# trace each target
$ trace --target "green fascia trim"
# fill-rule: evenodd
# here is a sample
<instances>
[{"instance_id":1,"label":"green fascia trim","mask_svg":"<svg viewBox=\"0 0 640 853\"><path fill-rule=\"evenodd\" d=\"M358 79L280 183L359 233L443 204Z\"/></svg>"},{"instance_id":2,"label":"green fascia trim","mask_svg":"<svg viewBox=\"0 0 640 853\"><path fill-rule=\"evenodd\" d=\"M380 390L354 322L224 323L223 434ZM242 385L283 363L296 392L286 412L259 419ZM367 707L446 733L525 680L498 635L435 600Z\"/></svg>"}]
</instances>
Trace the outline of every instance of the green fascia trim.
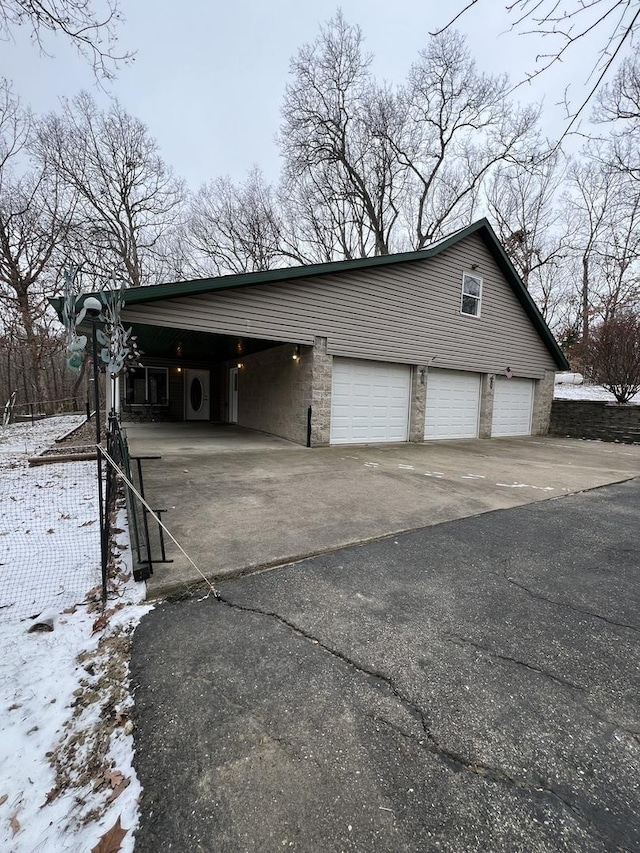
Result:
<instances>
[{"instance_id":1,"label":"green fascia trim","mask_svg":"<svg viewBox=\"0 0 640 853\"><path fill-rule=\"evenodd\" d=\"M133 288L126 290L126 304L131 305L243 287L252 286L329 274L333 274L379 266L384 266L430 258L477 230L484 224L490 227L487 220L481 220L429 247L416 251L294 267L288 267L256 272Z\"/></svg>"},{"instance_id":2,"label":"green fascia trim","mask_svg":"<svg viewBox=\"0 0 640 853\"><path fill-rule=\"evenodd\" d=\"M134 305L219 291L357 270L423 260L435 257L476 232L483 240L554 359L559 370L569 370L569 364L536 305L516 271L487 219L483 218L422 250L304 266L281 268L272 270L163 284L127 289L125 297L125 305ZM51 303L60 316L61 299L52 299Z\"/></svg>"}]
</instances>

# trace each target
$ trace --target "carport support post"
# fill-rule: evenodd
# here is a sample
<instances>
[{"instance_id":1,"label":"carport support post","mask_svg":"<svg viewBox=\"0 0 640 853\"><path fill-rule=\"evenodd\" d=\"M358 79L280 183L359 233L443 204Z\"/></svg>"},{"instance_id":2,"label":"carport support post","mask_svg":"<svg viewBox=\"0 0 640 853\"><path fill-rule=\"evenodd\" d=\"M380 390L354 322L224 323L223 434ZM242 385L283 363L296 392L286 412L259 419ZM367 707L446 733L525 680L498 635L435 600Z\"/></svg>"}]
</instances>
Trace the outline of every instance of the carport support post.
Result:
<instances>
[{"instance_id":1,"label":"carport support post","mask_svg":"<svg viewBox=\"0 0 640 853\"><path fill-rule=\"evenodd\" d=\"M426 390L428 374L428 369L426 365L414 365L412 370L411 385L411 396L409 426L409 441L414 442L424 442L426 399Z\"/></svg>"},{"instance_id":2,"label":"carport support post","mask_svg":"<svg viewBox=\"0 0 640 853\"><path fill-rule=\"evenodd\" d=\"M331 402L333 357L327 353L327 337L315 337L312 351L311 406L311 414L309 436L310 447L327 446L330 442Z\"/></svg>"},{"instance_id":3,"label":"carport support post","mask_svg":"<svg viewBox=\"0 0 640 853\"><path fill-rule=\"evenodd\" d=\"M481 382L480 416L479 421L479 438L491 438L493 413L494 390L495 378L494 374L483 374Z\"/></svg>"}]
</instances>

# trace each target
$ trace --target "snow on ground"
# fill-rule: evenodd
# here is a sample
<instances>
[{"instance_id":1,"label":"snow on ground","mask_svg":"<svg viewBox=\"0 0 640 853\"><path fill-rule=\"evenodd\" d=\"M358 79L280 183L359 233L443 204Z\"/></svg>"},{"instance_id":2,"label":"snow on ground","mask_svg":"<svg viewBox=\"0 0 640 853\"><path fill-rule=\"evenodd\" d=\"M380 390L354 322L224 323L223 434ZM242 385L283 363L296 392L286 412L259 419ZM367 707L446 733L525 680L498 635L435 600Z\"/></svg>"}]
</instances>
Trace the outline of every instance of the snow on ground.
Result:
<instances>
[{"instance_id":1,"label":"snow on ground","mask_svg":"<svg viewBox=\"0 0 640 853\"><path fill-rule=\"evenodd\" d=\"M580 385L556 384L554 387L554 399L573 400L587 400L615 402L615 396L600 385ZM640 392L632 399L632 403L640 405Z\"/></svg>"},{"instance_id":2,"label":"snow on ground","mask_svg":"<svg viewBox=\"0 0 640 853\"><path fill-rule=\"evenodd\" d=\"M100 600L100 562L95 463L76 462L29 468L26 460L83 419L60 417L0 429L0 706L0 849L9 853L40 851L89 853L106 834L112 850L133 851L140 787L132 767L133 743L130 715L133 702L128 690L128 666L131 637L138 620L151 608L142 603L144 586L133 581L125 511L119 510L115 523L117 532L112 554L112 571L107 608L103 613ZM49 584L31 582L44 562ZM30 627L51 621L54 629L29 632Z\"/></svg>"}]
</instances>

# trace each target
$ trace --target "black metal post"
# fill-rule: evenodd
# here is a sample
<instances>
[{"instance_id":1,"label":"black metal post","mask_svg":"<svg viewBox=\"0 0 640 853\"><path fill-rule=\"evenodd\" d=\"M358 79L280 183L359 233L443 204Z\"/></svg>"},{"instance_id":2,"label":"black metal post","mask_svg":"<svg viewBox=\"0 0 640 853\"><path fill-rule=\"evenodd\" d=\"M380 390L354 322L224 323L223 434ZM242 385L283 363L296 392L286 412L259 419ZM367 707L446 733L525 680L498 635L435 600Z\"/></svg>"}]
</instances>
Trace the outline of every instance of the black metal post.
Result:
<instances>
[{"instance_id":1,"label":"black metal post","mask_svg":"<svg viewBox=\"0 0 640 853\"><path fill-rule=\"evenodd\" d=\"M107 586L107 551L108 547L107 538L106 510L104 503L102 471L102 455L100 451L101 437L100 412L99 376L98 359L98 350L96 332L96 319L92 317L92 344L95 416L98 489L100 524L102 594L103 606L106 602Z\"/></svg>"}]
</instances>

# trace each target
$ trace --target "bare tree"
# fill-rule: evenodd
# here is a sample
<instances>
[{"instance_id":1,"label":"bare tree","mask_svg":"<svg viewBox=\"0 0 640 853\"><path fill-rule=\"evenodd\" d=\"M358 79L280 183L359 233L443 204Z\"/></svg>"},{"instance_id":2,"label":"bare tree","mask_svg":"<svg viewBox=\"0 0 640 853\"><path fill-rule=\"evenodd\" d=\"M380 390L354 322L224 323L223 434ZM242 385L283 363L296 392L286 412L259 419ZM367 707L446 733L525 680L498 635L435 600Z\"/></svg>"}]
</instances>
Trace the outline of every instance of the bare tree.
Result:
<instances>
[{"instance_id":1,"label":"bare tree","mask_svg":"<svg viewBox=\"0 0 640 853\"><path fill-rule=\"evenodd\" d=\"M323 221L333 221L341 235L336 242L342 247L342 256L388 254L399 215L406 171L395 155L390 141L404 121L396 98L389 89L375 85L370 73L371 57L363 53L363 38L359 27L349 25L339 11L336 16L323 27L314 43L303 47L291 63L292 82L286 88L279 145L285 161L285 174L289 186L297 182L315 198L310 210Z\"/></svg>"},{"instance_id":2,"label":"bare tree","mask_svg":"<svg viewBox=\"0 0 640 853\"><path fill-rule=\"evenodd\" d=\"M117 29L122 17L118 0L0 0L0 39L7 40L19 29L26 28L31 38L38 46L42 53L46 53L45 46L48 34L59 34L72 43L81 55L89 61L97 77L112 78L118 62L132 58L131 52L120 52L117 48Z\"/></svg>"},{"instance_id":3,"label":"bare tree","mask_svg":"<svg viewBox=\"0 0 640 853\"><path fill-rule=\"evenodd\" d=\"M566 321L564 309L567 293L567 283L564 268L567 249L566 244L567 226L557 206L557 198L565 177L566 167L561 153L542 152L532 154L530 163L521 165L501 164L494 171L486 186L486 202L489 215L508 254L526 286L530 291L548 324L553 328Z\"/></svg>"},{"instance_id":4,"label":"bare tree","mask_svg":"<svg viewBox=\"0 0 640 853\"><path fill-rule=\"evenodd\" d=\"M598 104L594 112L595 121L610 124L610 143L607 152L607 161L611 167L633 179L637 187L640 180L640 49L636 48L633 56L626 59L611 83L599 93Z\"/></svg>"},{"instance_id":5,"label":"bare tree","mask_svg":"<svg viewBox=\"0 0 640 853\"><path fill-rule=\"evenodd\" d=\"M572 166L564 200L564 212L568 225L567 253L574 265L574 279L577 283L580 338L584 352L588 351L591 328L601 320L607 320L620 313L636 307L640 299L640 202L635 183L628 174L617 169L611 163L611 145L591 144L583 150L581 159Z\"/></svg>"},{"instance_id":6,"label":"bare tree","mask_svg":"<svg viewBox=\"0 0 640 853\"><path fill-rule=\"evenodd\" d=\"M596 118L601 121L612 121L635 122L640 120L640 49L636 47L632 56L626 58L623 62L610 84L606 85L598 94L596 110Z\"/></svg>"},{"instance_id":7,"label":"bare tree","mask_svg":"<svg viewBox=\"0 0 640 853\"><path fill-rule=\"evenodd\" d=\"M25 392L29 399L43 401L49 396L45 384L45 369L51 356L51 342L48 297L55 294L57 283L56 254L67 236L74 203L64 192L57 177L46 162L39 164L26 160L25 148L31 131L31 118L5 88L3 102L6 108L0 116L0 297L3 308L4 339L22 353ZM15 165L19 160L20 170Z\"/></svg>"},{"instance_id":8,"label":"bare tree","mask_svg":"<svg viewBox=\"0 0 640 853\"><path fill-rule=\"evenodd\" d=\"M106 112L100 112L90 94L82 93L70 102L65 102L61 114L50 114L38 123L36 139L31 148L42 162L51 163L60 179L78 198L75 233L79 241L70 249L84 272L100 282L114 277L130 286L142 286L162 277L161 239L175 226L181 215L185 188L158 154L158 146L143 123L130 115L115 101Z\"/></svg>"},{"instance_id":9,"label":"bare tree","mask_svg":"<svg viewBox=\"0 0 640 853\"><path fill-rule=\"evenodd\" d=\"M590 90L577 106L573 107L567 104L569 120L561 139L569 132L592 99L615 63L624 46L630 42L640 19L640 8L634 0L557 0L512 0L504 6L511 19L511 30L518 34L538 34L548 48L537 55L535 68L527 73L525 82L531 80L544 72L552 66L565 60L578 43L594 32L601 34L600 47L594 54L589 76L592 83ZM436 34L447 31L471 8L485 0L468 0Z\"/></svg>"},{"instance_id":10,"label":"bare tree","mask_svg":"<svg viewBox=\"0 0 640 853\"><path fill-rule=\"evenodd\" d=\"M616 316L602 323L593 330L588 351L594 378L613 394L620 405L626 403L640 391L640 315L628 312Z\"/></svg>"},{"instance_id":11,"label":"bare tree","mask_svg":"<svg viewBox=\"0 0 640 853\"><path fill-rule=\"evenodd\" d=\"M321 254L330 256L359 257L413 247L422 248L446 232L471 222L483 183L497 163L520 161L531 142L537 120L536 109L521 110L507 100L509 86L506 77L490 77L477 71L461 36L450 32L432 40L411 69L407 84L398 90L376 84L370 72L371 57L364 53L361 29L349 25L340 13L322 29L315 42L302 48L291 63L292 81L286 90L280 139L289 198L293 198Z\"/></svg>"},{"instance_id":12,"label":"bare tree","mask_svg":"<svg viewBox=\"0 0 640 853\"><path fill-rule=\"evenodd\" d=\"M194 252L191 264L196 273L211 275L252 272L284 265L293 262L301 262L299 257L286 249L281 218L272 188L266 184L258 169L254 168L242 185L234 185L229 178L218 178L202 186L192 199L187 222L186 237Z\"/></svg>"},{"instance_id":13,"label":"bare tree","mask_svg":"<svg viewBox=\"0 0 640 853\"><path fill-rule=\"evenodd\" d=\"M402 110L409 118L399 141L392 141L398 160L409 171L408 214L413 248L422 248L448 231L468 224L473 217L483 183L500 163L518 163L529 159L538 117L537 109L530 108L522 110L508 100L509 85L506 76L494 77L478 72L462 36L451 31L433 39L411 70L408 84L401 95Z\"/></svg>"}]
</instances>

